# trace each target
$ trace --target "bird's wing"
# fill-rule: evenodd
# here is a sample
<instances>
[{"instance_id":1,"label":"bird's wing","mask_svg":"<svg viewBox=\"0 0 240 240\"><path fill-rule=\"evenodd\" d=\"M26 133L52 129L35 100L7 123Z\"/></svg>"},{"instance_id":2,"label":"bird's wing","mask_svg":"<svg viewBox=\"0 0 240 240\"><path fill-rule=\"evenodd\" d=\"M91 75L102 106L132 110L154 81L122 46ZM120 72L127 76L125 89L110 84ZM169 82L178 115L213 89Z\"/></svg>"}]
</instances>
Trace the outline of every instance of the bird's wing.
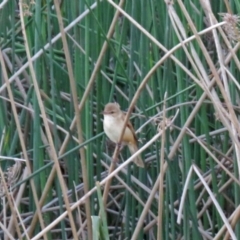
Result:
<instances>
[{"instance_id":1,"label":"bird's wing","mask_svg":"<svg viewBox=\"0 0 240 240\"><path fill-rule=\"evenodd\" d=\"M128 127L132 133L135 141L136 141L136 145L138 141L137 139L137 136L136 136L134 128L129 120L127 123L127 126L125 127ZM125 120L125 118L126 114L125 112L122 116L123 120L124 122Z\"/></svg>"}]
</instances>

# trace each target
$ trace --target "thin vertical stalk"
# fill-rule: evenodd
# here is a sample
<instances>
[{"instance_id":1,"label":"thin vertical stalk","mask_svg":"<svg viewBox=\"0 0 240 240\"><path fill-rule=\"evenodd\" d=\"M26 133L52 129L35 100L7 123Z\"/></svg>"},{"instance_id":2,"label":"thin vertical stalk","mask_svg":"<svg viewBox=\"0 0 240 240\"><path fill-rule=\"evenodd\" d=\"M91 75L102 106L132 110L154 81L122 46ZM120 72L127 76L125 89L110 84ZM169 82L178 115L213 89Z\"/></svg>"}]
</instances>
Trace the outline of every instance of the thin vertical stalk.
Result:
<instances>
[{"instance_id":1,"label":"thin vertical stalk","mask_svg":"<svg viewBox=\"0 0 240 240\"><path fill-rule=\"evenodd\" d=\"M163 119L161 123L161 125L159 125L159 127L162 131L161 146L161 159L159 173L160 171L159 192L158 211L158 224L157 239L163 239L163 218L164 200L164 193L163 189L164 173L165 175L164 168L164 162L165 164L164 157L165 140L165 136L166 112L166 93L164 98L163 113Z\"/></svg>"},{"instance_id":2,"label":"thin vertical stalk","mask_svg":"<svg viewBox=\"0 0 240 240\"><path fill-rule=\"evenodd\" d=\"M54 0L54 5L56 9L59 26L62 36L63 46L68 70L71 89L72 95L73 95L73 99L75 114L76 119L77 123L77 129L79 142L82 142L82 133L80 116L77 101L77 95L76 88L72 66L71 62L70 55L66 38L66 35L64 31L64 27L60 9L59 2L58 0ZM84 192L87 193L89 189L86 164L85 153L83 148L81 148L80 151L81 158L82 170L84 185ZM87 224L88 236L90 240L92 237L91 219L90 203L88 198L86 202L85 207L87 220ZM77 239L77 234L75 224L72 216L71 214L70 221L70 222L74 238ZM69 207L68 205L67 208Z\"/></svg>"}]
</instances>

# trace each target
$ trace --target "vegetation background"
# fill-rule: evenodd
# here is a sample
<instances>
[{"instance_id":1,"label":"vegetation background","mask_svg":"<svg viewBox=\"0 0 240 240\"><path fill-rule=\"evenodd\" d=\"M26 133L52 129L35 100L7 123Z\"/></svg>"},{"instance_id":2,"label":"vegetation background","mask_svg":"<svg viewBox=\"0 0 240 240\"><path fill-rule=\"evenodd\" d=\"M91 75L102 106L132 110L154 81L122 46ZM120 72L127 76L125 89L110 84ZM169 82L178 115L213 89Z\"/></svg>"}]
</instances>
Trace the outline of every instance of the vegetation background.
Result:
<instances>
[{"instance_id":1,"label":"vegetation background","mask_svg":"<svg viewBox=\"0 0 240 240\"><path fill-rule=\"evenodd\" d=\"M240 77L239 46L240 35L239 20L240 0L221 0L217 1L201 0L151 0L147 1L131 0L2 0L0 4L0 53L1 75L0 98L1 165L0 172L1 180L0 239L185 239L240 239L240 168L239 81ZM108 140L103 132L101 111L106 103L117 101L123 110L127 112L136 130L145 167L140 169L132 163L128 150L124 148L120 151ZM118 156L118 163L111 160Z\"/></svg>"}]
</instances>

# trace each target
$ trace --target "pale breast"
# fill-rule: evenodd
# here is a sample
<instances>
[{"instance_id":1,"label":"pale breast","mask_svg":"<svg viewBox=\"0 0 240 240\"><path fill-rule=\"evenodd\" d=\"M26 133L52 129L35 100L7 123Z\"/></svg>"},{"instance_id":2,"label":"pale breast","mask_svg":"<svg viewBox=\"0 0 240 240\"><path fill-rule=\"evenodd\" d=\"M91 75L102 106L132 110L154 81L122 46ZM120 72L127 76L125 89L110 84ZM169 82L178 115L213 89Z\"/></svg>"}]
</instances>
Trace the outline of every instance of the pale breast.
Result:
<instances>
[{"instance_id":1,"label":"pale breast","mask_svg":"<svg viewBox=\"0 0 240 240\"><path fill-rule=\"evenodd\" d=\"M104 130L106 134L109 138L112 141L116 143L120 141L119 140L123 125L123 121L122 121L119 119L113 118L112 116L106 115L104 117L104 125L103 123ZM128 127L125 131L126 132L130 134Z\"/></svg>"},{"instance_id":2,"label":"pale breast","mask_svg":"<svg viewBox=\"0 0 240 240\"><path fill-rule=\"evenodd\" d=\"M119 129L117 122L116 124L116 119L111 116L107 115L105 115L104 118L104 130L106 134L110 140L116 143L118 142L120 133L119 134L118 127Z\"/></svg>"}]
</instances>

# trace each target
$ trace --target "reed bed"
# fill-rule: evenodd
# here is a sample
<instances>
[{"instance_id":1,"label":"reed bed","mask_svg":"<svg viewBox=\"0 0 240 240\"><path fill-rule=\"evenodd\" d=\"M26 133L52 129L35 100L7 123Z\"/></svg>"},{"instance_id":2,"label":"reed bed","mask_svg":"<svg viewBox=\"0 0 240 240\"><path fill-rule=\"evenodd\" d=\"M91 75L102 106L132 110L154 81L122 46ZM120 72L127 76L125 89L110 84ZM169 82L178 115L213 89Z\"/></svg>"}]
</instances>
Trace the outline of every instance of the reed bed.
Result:
<instances>
[{"instance_id":1,"label":"reed bed","mask_svg":"<svg viewBox=\"0 0 240 240\"><path fill-rule=\"evenodd\" d=\"M225 1L193 0L130 1L122 0L44 0L3 0L0 4L0 54L1 74L0 97L0 160L0 191L1 195L0 216L0 239L9 239L105 239L182 239L186 240L199 239L240 239L240 165L239 84L240 74L239 49L240 39L239 20L240 4L238 0ZM117 102L133 124L138 138L139 151L145 163L145 168L137 168L128 150L112 143L103 132L102 112L107 102Z\"/></svg>"}]
</instances>

